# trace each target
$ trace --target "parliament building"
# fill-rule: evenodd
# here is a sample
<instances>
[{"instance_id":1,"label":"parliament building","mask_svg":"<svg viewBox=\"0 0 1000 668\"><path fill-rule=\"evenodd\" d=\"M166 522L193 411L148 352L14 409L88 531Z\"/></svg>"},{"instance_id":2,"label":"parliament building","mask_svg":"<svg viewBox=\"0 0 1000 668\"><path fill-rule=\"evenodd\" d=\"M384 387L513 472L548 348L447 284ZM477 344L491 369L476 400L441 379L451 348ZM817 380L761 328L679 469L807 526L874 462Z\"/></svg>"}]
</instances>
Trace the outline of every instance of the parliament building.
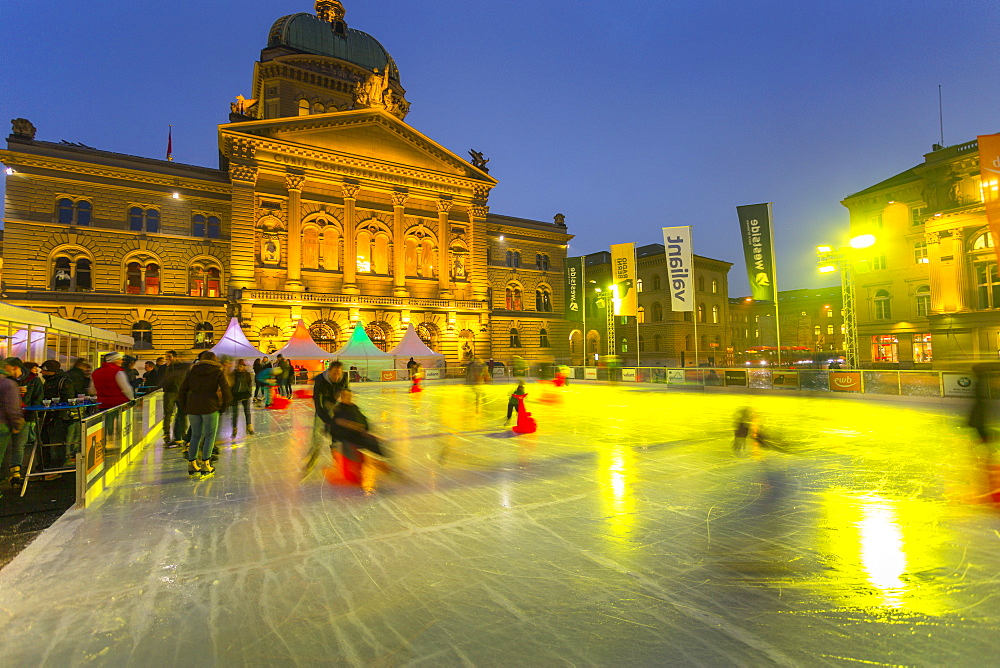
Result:
<instances>
[{"instance_id":1,"label":"parliament building","mask_svg":"<svg viewBox=\"0 0 1000 668\"><path fill-rule=\"evenodd\" d=\"M4 301L133 336L144 357L170 349L194 351L212 346L231 316L238 316L250 341L266 352L282 346L300 318L318 343L332 352L345 343L353 327L360 324L379 348L391 350L412 323L426 344L456 365L472 357L560 362L569 356L570 327L563 318L563 265L570 236L562 214L548 222L491 214L488 196L497 183L478 152L468 161L405 123L409 106L396 63L376 39L347 25L344 8L338 0L317 0L315 14L297 13L276 20L254 69L252 95L233 102L228 123L218 127L219 169L101 151L81 144L39 140L29 119L15 119L6 150L0 152L7 174L2 280Z\"/></svg>"}]
</instances>

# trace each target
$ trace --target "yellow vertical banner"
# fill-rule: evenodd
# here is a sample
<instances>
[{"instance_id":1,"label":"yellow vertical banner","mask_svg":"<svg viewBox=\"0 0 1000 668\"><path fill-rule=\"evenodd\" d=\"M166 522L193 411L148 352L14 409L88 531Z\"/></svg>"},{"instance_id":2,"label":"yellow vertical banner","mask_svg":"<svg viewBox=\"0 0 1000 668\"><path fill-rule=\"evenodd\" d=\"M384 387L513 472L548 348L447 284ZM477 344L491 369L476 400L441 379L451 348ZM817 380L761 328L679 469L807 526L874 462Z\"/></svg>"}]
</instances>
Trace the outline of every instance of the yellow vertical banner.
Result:
<instances>
[{"instance_id":1,"label":"yellow vertical banner","mask_svg":"<svg viewBox=\"0 0 1000 668\"><path fill-rule=\"evenodd\" d=\"M613 244L610 248L612 257L612 289L614 297L614 315L623 316L637 316L637 310L638 306L636 284L635 249L635 243Z\"/></svg>"},{"instance_id":2,"label":"yellow vertical banner","mask_svg":"<svg viewBox=\"0 0 1000 668\"><path fill-rule=\"evenodd\" d=\"M978 136L982 195L988 225L995 242L995 251L1000 262L1000 134Z\"/></svg>"}]
</instances>

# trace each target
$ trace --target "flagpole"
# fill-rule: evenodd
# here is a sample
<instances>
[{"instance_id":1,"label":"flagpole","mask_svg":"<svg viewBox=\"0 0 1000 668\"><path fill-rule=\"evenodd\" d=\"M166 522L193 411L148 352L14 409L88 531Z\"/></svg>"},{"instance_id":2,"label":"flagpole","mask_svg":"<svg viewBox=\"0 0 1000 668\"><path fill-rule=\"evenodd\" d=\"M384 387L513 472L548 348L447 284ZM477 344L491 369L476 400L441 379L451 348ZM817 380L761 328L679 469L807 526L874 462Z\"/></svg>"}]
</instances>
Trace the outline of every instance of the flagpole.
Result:
<instances>
[{"instance_id":1,"label":"flagpole","mask_svg":"<svg viewBox=\"0 0 1000 668\"><path fill-rule=\"evenodd\" d=\"M637 286L634 286L636 290L637 312L635 317L636 325L636 339L635 343L636 347L637 362L636 366L637 370L641 363L640 358L641 351L639 345L639 322L638 311L639 307L638 296L639 293L638 288L639 279L638 274L638 263L637 252L634 247L633 251Z\"/></svg>"},{"instance_id":2,"label":"flagpole","mask_svg":"<svg viewBox=\"0 0 1000 668\"><path fill-rule=\"evenodd\" d=\"M777 279L777 267L776 258L774 250L774 241L772 203L768 203L768 218L771 227L770 240L770 249L773 273L772 282L774 294L775 317L776 329L777 355L777 368L780 369L781 361L781 338L780 334L779 297Z\"/></svg>"},{"instance_id":3,"label":"flagpole","mask_svg":"<svg viewBox=\"0 0 1000 668\"><path fill-rule=\"evenodd\" d=\"M696 264L695 255L693 251L693 226L689 236L691 248L691 291L695 298L693 317L694 323L694 338L695 368L700 369L699 362L698 329L697 327L699 315L699 304L697 294L697 282L695 278L696 270Z\"/></svg>"},{"instance_id":4,"label":"flagpole","mask_svg":"<svg viewBox=\"0 0 1000 668\"><path fill-rule=\"evenodd\" d=\"M586 302L588 295L588 289L586 279L585 260L586 256L581 256L581 288L580 292L581 298L581 305L583 324L582 328L583 366L587 367L588 347L587 349L588 339L588 334L586 316Z\"/></svg>"}]
</instances>

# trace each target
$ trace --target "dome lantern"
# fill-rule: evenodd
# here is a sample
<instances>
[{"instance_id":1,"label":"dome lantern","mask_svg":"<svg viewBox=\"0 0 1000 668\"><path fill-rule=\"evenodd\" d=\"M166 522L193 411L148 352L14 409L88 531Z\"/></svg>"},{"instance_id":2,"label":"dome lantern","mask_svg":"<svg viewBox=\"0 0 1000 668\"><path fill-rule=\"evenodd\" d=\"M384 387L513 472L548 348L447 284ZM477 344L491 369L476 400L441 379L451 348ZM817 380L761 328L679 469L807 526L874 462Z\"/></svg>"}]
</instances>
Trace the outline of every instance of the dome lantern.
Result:
<instances>
[{"instance_id":1,"label":"dome lantern","mask_svg":"<svg viewBox=\"0 0 1000 668\"><path fill-rule=\"evenodd\" d=\"M330 24L336 34L344 34L346 27L345 19L346 11L340 0L316 0L315 7L316 14L320 20Z\"/></svg>"}]
</instances>

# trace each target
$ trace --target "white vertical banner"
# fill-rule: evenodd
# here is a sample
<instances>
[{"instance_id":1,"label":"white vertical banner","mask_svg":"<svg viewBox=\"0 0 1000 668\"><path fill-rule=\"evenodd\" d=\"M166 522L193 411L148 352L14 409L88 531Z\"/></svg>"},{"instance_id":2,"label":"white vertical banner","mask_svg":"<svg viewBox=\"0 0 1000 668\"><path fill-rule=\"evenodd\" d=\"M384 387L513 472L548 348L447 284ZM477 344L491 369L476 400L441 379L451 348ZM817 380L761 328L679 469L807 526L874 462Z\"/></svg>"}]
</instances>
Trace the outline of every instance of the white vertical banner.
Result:
<instances>
[{"instance_id":1,"label":"white vertical banner","mask_svg":"<svg viewBox=\"0 0 1000 668\"><path fill-rule=\"evenodd\" d=\"M668 277L668 287L671 297L670 302L672 312L695 312L694 277L692 238L691 226L662 227Z\"/></svg>"},{"instance_id":2,"label":"white vertical banner","mask_svg":"<svg viewBox=\"0 0 1000 668\"><path fill-rule=\"evenodd\" d=\"M610 245L612 257L612 271L614 310L614 315L621 316L637 316L638 301L636 287L635 244L631 243Z\"/></svg>"}]
</instances>

